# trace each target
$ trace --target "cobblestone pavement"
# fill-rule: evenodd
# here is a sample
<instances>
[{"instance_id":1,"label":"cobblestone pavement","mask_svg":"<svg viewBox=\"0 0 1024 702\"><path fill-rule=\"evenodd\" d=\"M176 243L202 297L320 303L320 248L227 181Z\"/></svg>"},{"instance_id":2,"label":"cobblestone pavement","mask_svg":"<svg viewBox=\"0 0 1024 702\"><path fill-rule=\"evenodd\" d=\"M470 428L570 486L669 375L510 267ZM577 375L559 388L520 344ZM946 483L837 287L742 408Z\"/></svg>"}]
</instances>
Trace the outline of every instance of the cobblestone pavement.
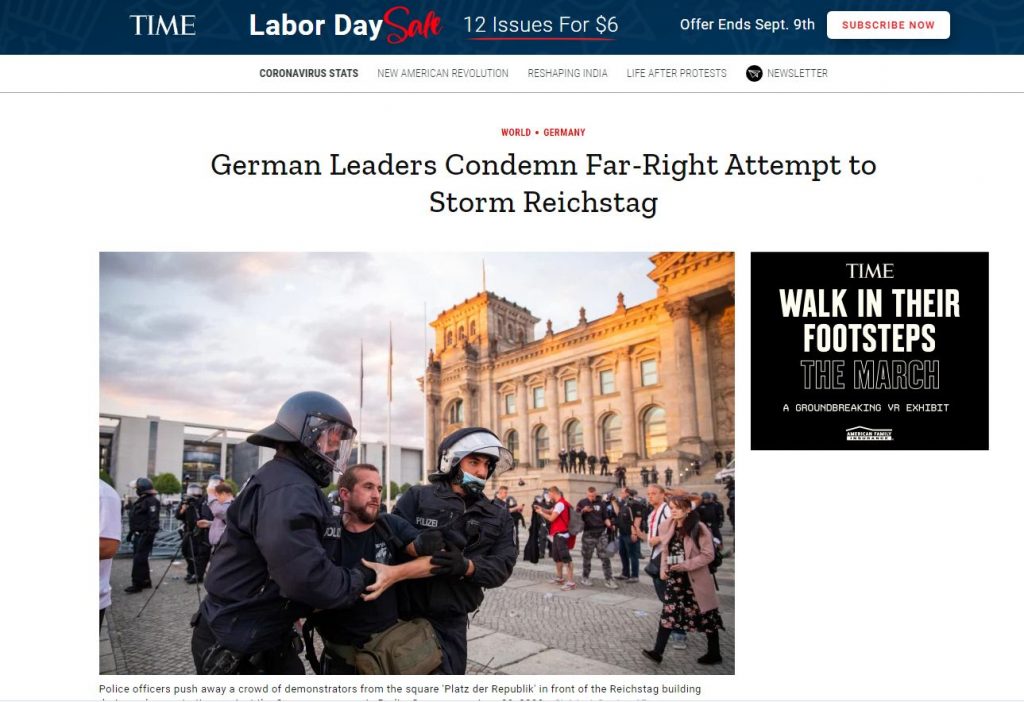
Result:
<instances>
[{"instance_id":1,"label":"cobblestone pavement","mask_svg":"<svg viewBox=\"0 0 1024 702\"><path fill-rule=\"evenodd\" d=\"M674 650L670 645L660 666L642 656L641 649L653 647L660 609L650 578L642 574L640 583L630 584L618 581L619 589L611 590L603 586L599 560L594 559L591 576L597 575L593 587L564 592L546 581L553 576L554 564L546 559L535 565L518 561L511 579L501 588L487 591L483 605L472 620L469 632L469 674L589 673L600 674L732 674L735 666L734 561L727 557L718 573L720 608L727 629L720 638L724 663L714 666L701 666L695 660L706 651L705 636L691 633L686 650ZM110 645L102 669L121 674L193 674L189 619L198 607L197 586L184 584L185 562L180 560L171 565L164 582L141 615L136 617L153 590L130 596L122 591L130 582L131 559L117 559L112 573L113 603L107 614ZM168 566L168 560L151 560L153 582L158 580ZM578 543L573 556L578 581L583 568ZM724 534L728 550L733 550L732 531ZM620 572L617 555L612 561L614 572ZM111 650L114 666L109 665Z\"/></svg>"}]
</instances>

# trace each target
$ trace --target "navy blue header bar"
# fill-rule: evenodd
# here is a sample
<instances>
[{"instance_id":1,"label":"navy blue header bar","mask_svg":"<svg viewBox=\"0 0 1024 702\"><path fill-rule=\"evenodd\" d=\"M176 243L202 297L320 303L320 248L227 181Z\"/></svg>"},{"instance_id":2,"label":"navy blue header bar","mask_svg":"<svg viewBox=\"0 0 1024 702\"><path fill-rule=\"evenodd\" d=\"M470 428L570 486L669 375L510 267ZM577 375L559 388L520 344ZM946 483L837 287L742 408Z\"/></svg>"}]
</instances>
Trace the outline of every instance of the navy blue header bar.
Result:
<instances>
[{"instance_id":1,"label":"navy blue header bar","mask_svg":"<svg viewBox=\"0 0 1024 702\"><path fill-rule=\"evenodd\" d=\"M888 2L811 0L654 2L617 1L567 2L363 2L243 0L129 0L0 0L0 54L160 54L467 55L596 55L949 54L1019 54L1024 52L1024 2L1020 0L893 0Z\"/></svg>"}]
</instances>

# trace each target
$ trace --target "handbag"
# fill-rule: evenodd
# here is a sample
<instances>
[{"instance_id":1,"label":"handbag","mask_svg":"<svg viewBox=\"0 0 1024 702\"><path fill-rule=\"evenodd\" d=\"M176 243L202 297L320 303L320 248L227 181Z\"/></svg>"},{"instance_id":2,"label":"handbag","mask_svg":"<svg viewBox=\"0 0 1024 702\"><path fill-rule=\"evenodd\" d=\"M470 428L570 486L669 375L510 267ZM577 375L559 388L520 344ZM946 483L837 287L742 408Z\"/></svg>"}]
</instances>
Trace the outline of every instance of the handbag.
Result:
<instances>
[{"instance_id":1,"label":"handbag","mask_svg":"<svg viewBox=\"0 0 1024 702\"><path fill-rule=\"evenodd\" d=\"M650 559L644 569L644 573L655 579L660 579L661 559L662 554L660 552L658 555Z\"/></svg>"},{"instance_id":2,"label":"handbag","mask_svg":"<svg viewBox=\"0 0 1024 702\"><path fill-rule=\"evenodd\" d=\"M423 675L432 673L441 665L442 657L441 649L432 625L426 619L419 618L409 621L401 621L384 631L374 635L367 643L355 650L354 665L359 674L410 674Z\"/></svg>"}]
</instances>

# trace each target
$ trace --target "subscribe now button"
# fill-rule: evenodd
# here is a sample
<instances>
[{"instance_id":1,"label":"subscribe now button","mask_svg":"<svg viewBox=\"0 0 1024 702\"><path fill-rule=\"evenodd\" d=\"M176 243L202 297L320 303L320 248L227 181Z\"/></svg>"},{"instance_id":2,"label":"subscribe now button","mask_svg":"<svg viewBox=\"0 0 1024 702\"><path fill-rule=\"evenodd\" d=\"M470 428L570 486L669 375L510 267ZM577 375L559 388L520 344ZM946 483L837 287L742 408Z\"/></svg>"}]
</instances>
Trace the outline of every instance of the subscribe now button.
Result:
<instances>
[{"instance_id":1,"label":"subscribe now button","mask_svg":"<svg viewBox=\"0 0 1024 702\"><path fill-rule=\"evenodd\" d=\"M827 13L827 36L831 39L948 39L950 35L950 13L945 11L832 11Z\"/></svg>"}]
</instances>

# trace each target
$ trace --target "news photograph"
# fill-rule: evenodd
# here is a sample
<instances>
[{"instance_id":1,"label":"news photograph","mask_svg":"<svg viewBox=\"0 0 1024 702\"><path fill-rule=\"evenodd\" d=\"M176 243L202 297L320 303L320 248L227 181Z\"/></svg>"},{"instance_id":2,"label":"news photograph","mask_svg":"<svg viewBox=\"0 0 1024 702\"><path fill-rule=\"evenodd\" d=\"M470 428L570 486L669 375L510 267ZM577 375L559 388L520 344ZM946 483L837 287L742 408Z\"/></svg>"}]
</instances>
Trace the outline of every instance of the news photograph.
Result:
<instances>
[{"instance_id":1,"label":"news photograph","mask_svg":"<svg viewBox=\"0 0 1024 702\"><path fill-rule=\"evenodd\" d=\"M125 676L198 675L734 675L736 654L735 535L735 254L731 252L410 253L134 253L106 251L99 258L100 674ZM700 694L689 681L676 679L672 692Z\"/></svg>"}]
</instances>

